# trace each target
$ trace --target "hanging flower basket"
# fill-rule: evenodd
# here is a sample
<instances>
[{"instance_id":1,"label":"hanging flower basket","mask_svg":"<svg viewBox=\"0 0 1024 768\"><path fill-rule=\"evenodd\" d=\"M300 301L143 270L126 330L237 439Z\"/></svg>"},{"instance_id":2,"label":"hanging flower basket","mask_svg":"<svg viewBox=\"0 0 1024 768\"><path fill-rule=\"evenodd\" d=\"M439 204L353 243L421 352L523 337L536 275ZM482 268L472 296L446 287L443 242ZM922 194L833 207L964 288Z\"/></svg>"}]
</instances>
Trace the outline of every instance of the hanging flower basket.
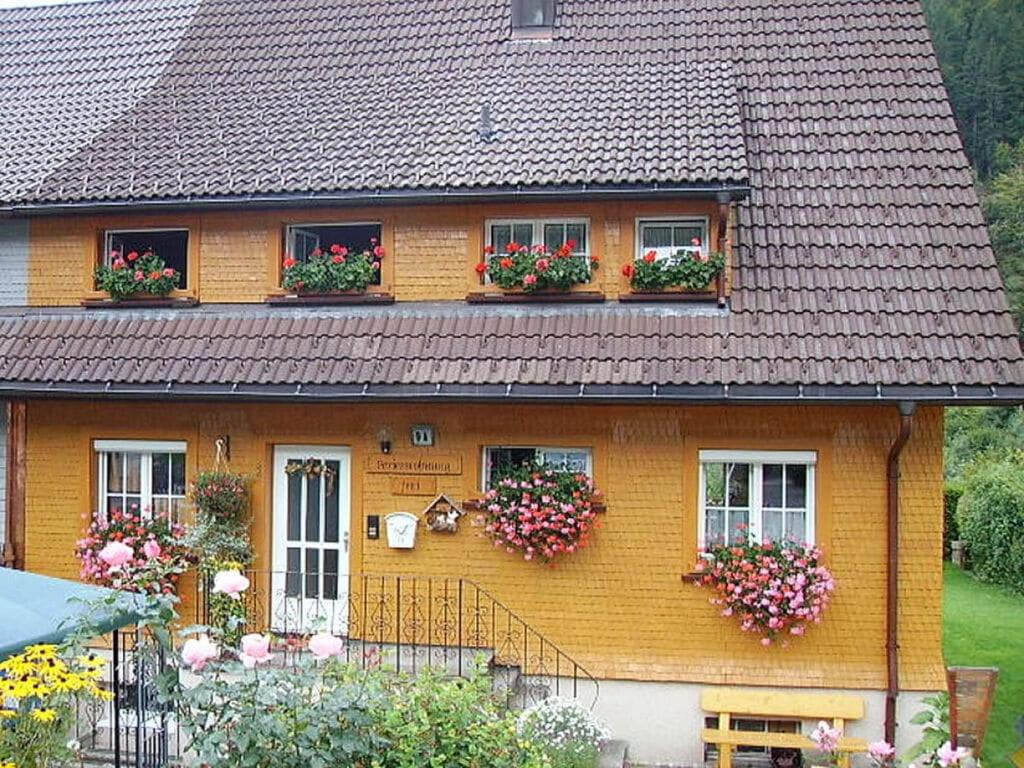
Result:
<instances>
[{"instance_id":1,"label":"hanging flower basket","mask_svg":"<svg viewBox=\"0 0 1024 768\"><path fill-rule=\"evenodd\" d=\"M835 589L835 581L830 571L821 565L821 550L812 546L789 541L728 545L716 545L708 548L697 565L697 583L715 590L711 602L721 608L721 614L726 617L735 616L740 622L742 630L761 635L761 643L767 646L783 637L804 635L808 624L819 623Z\"/></svg>"},{"instance_id":2,"label":"hanging flower basket","mask_svg":"<svg viewBox=\"0 0 1024 768\"><path fill-rule=\"evenodd\" d=\"M369 249L359 252L350 251L344 246L334 243L327 251L317 248L302 262L290 255L283 260L282 284L285 289L301 295L317 294L321 295L351 293L362 294L378 279L385 250L373 239Z\"/></svg>"},{"instance_id":3,"label":"hanging flower basket","mask_svg":"<svg viewBox=\"0 0 1024 768\"><path fill-rule=\"evenodd\" d=\"M596 518L600 497L595 491L591 479L585 474L528 464L517 468L510 467L475 506L481 512L477 521L496 548L504 548L510 554L519 554L525 559L546 562L569 555L587 546L597 525Z\"/></svg>"}]
</instances>

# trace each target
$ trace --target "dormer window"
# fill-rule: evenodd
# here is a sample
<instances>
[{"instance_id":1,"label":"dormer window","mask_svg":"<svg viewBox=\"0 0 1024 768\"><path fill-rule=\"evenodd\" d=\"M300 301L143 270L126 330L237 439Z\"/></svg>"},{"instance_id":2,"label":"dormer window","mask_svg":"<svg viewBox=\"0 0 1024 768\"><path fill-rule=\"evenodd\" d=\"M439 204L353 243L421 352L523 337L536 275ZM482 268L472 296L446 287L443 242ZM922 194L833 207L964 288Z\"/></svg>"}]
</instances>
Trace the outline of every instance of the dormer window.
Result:
<instances>
[{"instance_id":1,"label":"dormer window","mask_svg":"<svg viewBox=\"0 0 1024 768\"><path fill-rule=\"evenodd\" d=\"M545 33L550 31L554 25L555 7L555 0L512 0L512 27L514 32L520 32L528 34L535 33Z\"/></svg>"}]
</instances>

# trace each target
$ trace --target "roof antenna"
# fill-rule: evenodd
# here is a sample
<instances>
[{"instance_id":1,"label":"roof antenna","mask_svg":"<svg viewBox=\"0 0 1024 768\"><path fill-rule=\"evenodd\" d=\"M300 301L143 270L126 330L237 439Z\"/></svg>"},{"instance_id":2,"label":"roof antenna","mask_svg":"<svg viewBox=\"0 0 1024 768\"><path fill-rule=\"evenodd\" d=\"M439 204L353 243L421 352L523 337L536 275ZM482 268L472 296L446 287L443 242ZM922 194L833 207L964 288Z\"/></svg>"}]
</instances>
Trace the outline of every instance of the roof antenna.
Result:
<instances>
[{"instance_id":1,"label":"roof antenna","mask_svg":"<svg viewBox=\"0 0 1024 768\"><path fill-rule=\"evenodd\" d=\"M492 141L496 139L498 133L491 112L491 106L489 102L485 102L481 108L480 117L477 129L479 138L484 141Z\"/></svg>"}]
</instances>

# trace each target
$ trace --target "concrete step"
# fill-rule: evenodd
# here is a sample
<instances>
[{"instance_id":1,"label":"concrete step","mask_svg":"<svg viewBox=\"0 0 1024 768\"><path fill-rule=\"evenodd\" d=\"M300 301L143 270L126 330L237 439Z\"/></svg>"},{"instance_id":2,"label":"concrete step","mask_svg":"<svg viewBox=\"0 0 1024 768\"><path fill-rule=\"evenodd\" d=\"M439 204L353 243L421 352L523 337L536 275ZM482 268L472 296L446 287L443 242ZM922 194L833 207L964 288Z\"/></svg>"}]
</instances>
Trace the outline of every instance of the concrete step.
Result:
<instances>
[{"instance_id":1,"label":"concrete step","mask_svg":"<svg viewBox=\"0 0 1024 768\"><path fill-rule=\"evenodd\" d=\"M602 749L599 761L598 768L625 768L628 749L628 742L621 740L611 740L606 743Z\"/></svg>"}]
</instances>

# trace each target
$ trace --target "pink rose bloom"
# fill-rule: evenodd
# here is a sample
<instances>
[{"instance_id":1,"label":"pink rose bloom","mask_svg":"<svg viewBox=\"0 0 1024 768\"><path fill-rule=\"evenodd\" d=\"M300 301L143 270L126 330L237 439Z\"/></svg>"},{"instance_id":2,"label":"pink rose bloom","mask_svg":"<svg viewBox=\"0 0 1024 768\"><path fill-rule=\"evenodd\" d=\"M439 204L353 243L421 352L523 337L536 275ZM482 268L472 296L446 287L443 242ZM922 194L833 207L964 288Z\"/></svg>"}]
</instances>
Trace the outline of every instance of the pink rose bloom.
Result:
<instances>
[{"instance_id":1,"label":"pink rose bloom","mask_svg":"<svg viewBox=\"0 0 1024 768\"><path fill-rule=\"evenodd\" d=\"M324 659L334 656L340 656L343 651L344 644L342 639L325 633L318 633L310 638L308 645L310 652L319 659Z\"/></svg>"},{"instance_id":2,"label":"pink rose bloom","mask_svg":"<svg viewBox=\"0 0 1024 768\"><path fill-rule=\"evenodd\" d=\"M134 550L129 546L119 541L111 541L101 549L98 555L103 562L112 569L120 567L129 561L134 557Z\"/></svg>"},{"instance_id":3,"label":"pink rose bloom","mask_svg":"<svg viewBox=\"0 0 1024 768\"><path fill-rule=\"evenodd\" d=\"M810 738L823 753L833 753L837 751L839 740L842 734L840 730L830 727L826 721L820 721L816 729L811 733Z\"/></svg>"},{"instance_id":4,"label":"pink rose bloom","mask_svg":"<svg viewBox=\"0 0 1024 768\"><path fill-rule=\"evenodd\" d=\"M962 760L971 755L970 750L963 747L953 749L950 741L946 741L936 752L936 757L938 758L939 764L943 768L947 768L959 765Z\"/></svg>"},{"instance_id":5,"label":"pink rose bloom","mask_svg":"<svg viewBox=\"0 0 1024 768\"><path fill-rule=\"evenodd\" d=\"M214 584L212 592L227 595L235 600L240 600L241 593L246 591L250 585L250 581L237 570L224 570L216 573L214 577Z\"/></svg>"},{"instance_id":6,"label":"pink rose bloom","mask_svg":"<svg viewBox=\"0 0 1024 768\"><path fill-rule=\"evenodd\" d=\"M877 762L882 763L892 759L895 755L896 751L894 747L886 741L882 740L869 744L868 751L871 758Z\"/></svg>"},{"instance_id":7,"label":"pink rose bloom","mask_svg":"<svg viewBox=\"0 0 1024 768\"><path fill-rule=\"evenodd\" d=\"M245 667L250 669L254 668L257 664L269 662L272 657L270 650L270 637L258 634L249 634L242 637L240 642L241 650L239 657Z\"/></svg>"},{"instance_id":8,"label":"pink rose bloom","mask_svg":"<svg viewBox=\"0 0 1024 768\"><path fill-rule=\"evenodd\" d=\"M148 559L154 559L159 557L162 553L162 549L159 543L154 539L148 539L143 546L143 552Z\"/></svg>"},{"instance_id":9,"label":"pink rose bloom","mask_svg":"<svg viewBox=\"0 0 1024 768\"><path fill-rule=\"evenodd\" d=\"M182 650L182 661L189 666L193 672L200 672L208 661L215 659L219 654L219 650L216 644L211 641L208 636L203 635L198 638L192 638L186 641Z\"/></svg>"}]
</instances>

